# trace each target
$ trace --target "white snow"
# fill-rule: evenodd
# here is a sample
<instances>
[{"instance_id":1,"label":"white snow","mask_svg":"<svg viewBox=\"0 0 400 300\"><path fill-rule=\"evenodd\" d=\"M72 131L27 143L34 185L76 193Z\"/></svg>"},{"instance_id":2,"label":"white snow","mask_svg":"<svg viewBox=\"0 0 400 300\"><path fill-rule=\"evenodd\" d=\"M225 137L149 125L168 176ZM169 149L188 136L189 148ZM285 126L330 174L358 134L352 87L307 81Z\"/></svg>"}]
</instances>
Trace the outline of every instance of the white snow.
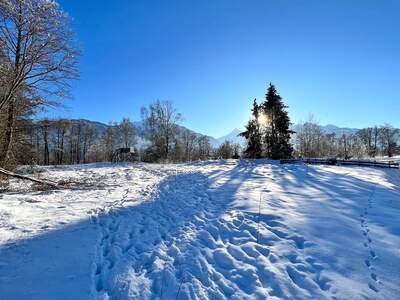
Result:
<instances>
[{"instance_id":1,"label":"white snow","mask_svg":"<svg viewBox=\"0 0 400 300\"><path fill-rule=\"evenodd\" d=\"M400 225L398 218L400 211L400 170L330 166L281 165L268 161L237 161L233 160L172 165L123 164L116 165L106 164L55 167L46 168L41 176L55 180L88 181L83 186L72 189L33 191L27 185L23 191L0 194L0 299L396 299L400 294ZM11 187L20 188L27 183L16 180L11 182Z\"/></svg>"}]
</instances>

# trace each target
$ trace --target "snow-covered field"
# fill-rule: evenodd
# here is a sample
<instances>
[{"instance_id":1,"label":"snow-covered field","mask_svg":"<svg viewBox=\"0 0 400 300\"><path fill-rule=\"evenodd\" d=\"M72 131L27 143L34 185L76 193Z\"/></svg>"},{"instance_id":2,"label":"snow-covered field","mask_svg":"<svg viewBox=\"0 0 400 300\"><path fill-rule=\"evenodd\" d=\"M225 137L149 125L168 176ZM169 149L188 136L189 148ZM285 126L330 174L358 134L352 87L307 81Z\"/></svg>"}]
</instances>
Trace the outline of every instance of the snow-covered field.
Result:
<instances>
[{"instance_id":1,"label":"snow-covered field","mask_svg":"<svg viewBox=\"0 0 400 300\"><path fill-rule=\"evenodd\" d=\"M400 163L400 156L396 156L390 157L384 156L386 157L378 157L372 160L387 162L388 161L390 161Z\"/></svg>"},{"instance_id":2,"label":"snow-covered field","mask_svg":"<svg viewBox=\"0 0 400 300\"><path fill-rule=\"evenodd\" d=\"M25 182L12 181L11 188L25 188L25 191L0 193L0 299L400 299L400 170L328 166L281 165L265 161L226 161L170 165L124 164L118 165L104 164L47 168L41 176L56 180L89 181L84 185L69 189L42 191L31 191Z\"/></svg>"}]
</instances>

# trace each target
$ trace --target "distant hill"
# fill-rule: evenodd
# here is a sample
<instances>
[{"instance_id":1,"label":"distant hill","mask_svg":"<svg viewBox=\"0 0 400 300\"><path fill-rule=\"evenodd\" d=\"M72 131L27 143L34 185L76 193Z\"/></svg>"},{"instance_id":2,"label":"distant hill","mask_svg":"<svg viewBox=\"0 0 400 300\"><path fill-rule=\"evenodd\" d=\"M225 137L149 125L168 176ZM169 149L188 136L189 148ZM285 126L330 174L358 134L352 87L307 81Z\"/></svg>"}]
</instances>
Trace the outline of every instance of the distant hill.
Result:
<instances>
[{"instance_id":1,"label":"distant hill","mask_svg":"<svg viewBox=\"0 0 400 300\"><path fill-rule=\"evenodd\" d=\"M209 140L211 145L215 148L219 147L222 144L226 141L239 144L244 147L246 143L246 139L238 135L242 132L236 128L227 134L218 138L213 138L215 137L205 135L194 131L183 126L178 125L179 128L182 134L186 131L194 134L198 137L202 137L206 136ZM101 137L111 125L100 122L83 119L69 119L70 122L75 123L82 122L86 124L94 127L98 137ZM329 124L330 125L321 126L323 131L328 134L333 133L338 134L352 134L356 133L360 129L354 128L344 128ZM146 136L146 130L143 125L144 124L140 121L134 123L136 130L137 138L137 142L139 147L145 147L148 143ZM292 130L296 131L296 129L300 126L296 124L292 126Z\"/></svg>"},{"instance_id":2,"label":"distant hill","mask_svg":"<svg viewBox=\"0 0 400 300\"><path fill-rule=\"evenodd\" d=\"M339 127L334 125L328 124L329 125L321 126L323 131L328 134L334 133L337 134L354 134L361 129L353 128L347 128Z\"/></svg>"},{"instance_id":3,"label":"distant hill","mask_svg":"<svg viewBox=\"0 0 400 300\"><path fill-rule=\"evenodd\" d=\"M347 134L354 134L361 129L351 128L339 127L335 125L327 124L329 125L325 125L321 126L322 130L325 134L330 134L335 133L336 135ZM295 132L299 130L300 124L295 124L290 128Z\"/></svg>"},{"instance_id":4,"label":"distant hill","mask_svg":"<svg viewBox=\"0 0 400 300\"><path fill-rule=\"evenodd\" d=\"M100 138L103 136L107 129L115 125L106 124L101 122L93 121L85 119L65 119L74 124L82 123L86 125L92 126L95 130L97 137ZM139 148L147 146L149 142L146 137L147 135L146 130L141 121L133 122L136 130L136 141ZM189 129L183 126L178 125L179 130L181 134L188 132L195 134L197 137L201 137L206 136L209 140L211 145L219 145L216 139L210 136L207 136Z\"/></svg>"},{"instance_id":5,"label":"distant hill","mask_svg":"<svg viewBox=\"0 0 400 300\"><path fill-rule=\"evenodd\" d=\"M233 143L237 143L244 147L246 143L246 139L238 135L242 132L238 129L236 128L233 130L229 133L221 137L215 139L210 143L214 146L212 147L217 147L227 140ZM344 128L329 124L330 125L321 126L324 133L329 134L334 133L338 135L343 134L352 134L356 133L359 129L355 128ZM292 126L292 130L296 131L296 129L298 129L300 125L296 124Z\"/></svg>"},{"instance_id":6,"label":"distant hill","mask_svg":"<svg viewBox=\"0 0 400 300\"><path fill-rule=\"evenodd\" d=\"M242 146L244 146L246 142L244 137L238 136L241 132L239 129L236 128L229 133L221 137L214 139L214 140L211 144L214 146L212 147L217 147L224 143L225 141L229 141L233 143L236 143Z\"/></svg>"}]
</instances>

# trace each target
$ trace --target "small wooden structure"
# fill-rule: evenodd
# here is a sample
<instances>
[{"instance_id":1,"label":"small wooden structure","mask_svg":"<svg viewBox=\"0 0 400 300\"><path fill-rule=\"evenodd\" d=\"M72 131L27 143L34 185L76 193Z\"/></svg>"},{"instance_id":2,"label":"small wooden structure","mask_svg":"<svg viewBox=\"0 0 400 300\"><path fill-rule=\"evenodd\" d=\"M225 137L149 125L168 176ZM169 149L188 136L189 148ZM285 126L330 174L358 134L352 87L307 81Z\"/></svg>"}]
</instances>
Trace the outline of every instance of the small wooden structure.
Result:
<instances>
[{"instance_id":1,"label":"small wooden structure","mask_svg":"<svg viewBox=\"0 0 400 300\"><path fill-rule=\"evenodd\" d=\"M134 161L136 156L136 152L134 147L130 147L126 148L119 148L114 151L112 157L112 162L132 161Z\"/></svg>"}]
</instances>

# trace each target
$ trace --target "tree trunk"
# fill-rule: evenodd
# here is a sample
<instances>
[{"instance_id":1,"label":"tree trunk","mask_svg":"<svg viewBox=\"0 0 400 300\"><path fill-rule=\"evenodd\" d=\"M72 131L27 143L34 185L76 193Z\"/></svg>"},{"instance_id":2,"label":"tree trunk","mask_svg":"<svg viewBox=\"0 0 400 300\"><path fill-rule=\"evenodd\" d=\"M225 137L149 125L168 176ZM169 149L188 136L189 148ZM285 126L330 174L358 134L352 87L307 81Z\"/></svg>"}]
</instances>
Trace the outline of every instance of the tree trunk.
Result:
<instances>
[{"instance_id":1,"label":"tree trunk","mask_svg":"<svg viewBox=\"0 0 400 300\"><path fill-rule=\"evenodd\" d=\"M2 103L0 105L0 109L8 103L8 113L6 126L3 144L0 154L0 166L4 166L6 164L11 148L13 137L14 124L15 114L15 95L16 89L11 88L8 94L5 98L2 99ZM15 54L14 67L15 68L13 76L14 76L13 81L15 83L17 75L20 70L21 47L22 41L22 32L21 28L17 28L17 37ZM22 22L22 10L20 5L19 13L20 11L19 22L19 26Z\"/></svg>"},{"instance_id":2,"label":"tree trunk","mask_svg":"<svg viewBox=\"0 0 400 300\"><path fill-rule=\"evenodd\" d=\"M63 130L61 140L61 145L60 149L59 162L57 163L61 164L63 163L64 151L64 140L65 132L63 128Z\"/></svg>"},{"instance_id":3,"label":"tree trunk","mask_svg":"<svg viewBox=\"0 0 400 300\"><path fill-rule=\"evenodd\" d=\"M49 165L49 154L48 137L48 130L47 125L43 125L45 126L43 130L44 130L44 163L45 165Z\"/></svg>"},{"instance_id":4,"label":"tree trunk","mask_svg":"<svg viewBox=\"0 0 400 300\"><path fill-rule=\"evenodd\" d=\"M15 105L14 101L10 101L9 105L7 113L8 113L6 127L4 136L3 145L0 154L0 166L4 167L6 163L11 149L11 144L13 137L14 123Z\"/></svg>"}]
</instances>

